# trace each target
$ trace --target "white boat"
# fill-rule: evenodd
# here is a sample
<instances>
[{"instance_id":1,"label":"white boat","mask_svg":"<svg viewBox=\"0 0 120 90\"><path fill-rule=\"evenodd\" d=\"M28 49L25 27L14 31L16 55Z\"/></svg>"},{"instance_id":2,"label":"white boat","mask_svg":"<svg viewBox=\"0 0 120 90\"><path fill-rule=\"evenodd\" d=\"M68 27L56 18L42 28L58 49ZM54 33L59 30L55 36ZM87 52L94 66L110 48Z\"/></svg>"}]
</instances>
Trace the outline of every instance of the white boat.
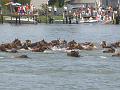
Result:
<instances>
[{"instance_id":1,"label":"white boat","mask_svg":"<svg viewBox=\"0 0 120 90\"><path fill-rule=\"evenodd\" d=\"M98 22L98 20L80 20L80 23L94 23Z\"/></svg>"},{"instance_id":2,"label":"white boat","mask_svg":"<svg viewBox=\"0 0 120 90\"><path fill-rule=\"evenodd\" d=\"M89 17L91 18L83 18L78 20L78 23L95 23L100 21L95 18ZM76 18L73 18L71 23L74 23L72 24L76 23Z\"/></svg>"},{"instance_id":3,"label":"white boat","mask_svg":"<svg viewBox=\"0 0 120 90\"><path fill-rule=\"evenodd\" d=\"M91 16L89 19L85 19L83 18L78 22L83 23L95 23L99 21L95 19L94 20Z\"/></svg>"}]
</instances>

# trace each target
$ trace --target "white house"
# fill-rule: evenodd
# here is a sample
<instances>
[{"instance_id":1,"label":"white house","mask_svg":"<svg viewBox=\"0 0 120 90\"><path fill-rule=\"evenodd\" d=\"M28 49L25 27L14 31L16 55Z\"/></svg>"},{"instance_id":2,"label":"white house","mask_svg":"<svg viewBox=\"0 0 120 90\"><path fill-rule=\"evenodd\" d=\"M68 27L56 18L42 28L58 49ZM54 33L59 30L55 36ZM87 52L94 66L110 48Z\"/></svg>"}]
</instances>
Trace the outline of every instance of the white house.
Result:
<instances>
[{"instance_id":1,"label":"white house","mask_svg":"<svg viewBox=\"0 0 120 90\"><path fill-rule=\"evenodd\" d=\"M33 4L37 9L41 8L41 5L44 4L48 4L48 0L31 0L31 4Z\"/></svg>"}]
</instances>

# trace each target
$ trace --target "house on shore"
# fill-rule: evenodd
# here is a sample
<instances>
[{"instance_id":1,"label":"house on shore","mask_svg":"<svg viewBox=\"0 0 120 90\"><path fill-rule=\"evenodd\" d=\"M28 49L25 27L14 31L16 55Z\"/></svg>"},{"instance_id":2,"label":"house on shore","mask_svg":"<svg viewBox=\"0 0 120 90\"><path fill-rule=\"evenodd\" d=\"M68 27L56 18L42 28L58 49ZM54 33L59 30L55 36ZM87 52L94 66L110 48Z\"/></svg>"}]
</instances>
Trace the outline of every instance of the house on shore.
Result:
<instances>
[{"instance_id":1,"label":"house on shore","mask_svg":"<svg viewBox=\"0 0 120 90\"><path fill-rule=\"evenodd\" d=\"M40 9L42 4L48 4L48 0L31 0L31 4L32 4L38 9Z\"/></svg>"},{"instance_id":2,"label":"house on shore","mask_svg":"<svg viewBox=\"0 0 120 90\"><path fill-rule=\"evenodd\" d=\"M82 8L91 7L98 8L96 7L100 6L100 0L70 0L70 2L67 6L69 11L70 10L71 10L75 8Z\"/></svg>"},{"instance_id":3,"label":"house on shore","mask_svg":"<svg viewBox=\"0 0 120 90\"><path fill-rule=\"evenodd\" d=\"M100 4L100 0L71 0L71 3L70 1L71 5L76 6L81 6L82 8L82 6L86 7L91 6L96 7Z\"/></svg>"}]
</instances>

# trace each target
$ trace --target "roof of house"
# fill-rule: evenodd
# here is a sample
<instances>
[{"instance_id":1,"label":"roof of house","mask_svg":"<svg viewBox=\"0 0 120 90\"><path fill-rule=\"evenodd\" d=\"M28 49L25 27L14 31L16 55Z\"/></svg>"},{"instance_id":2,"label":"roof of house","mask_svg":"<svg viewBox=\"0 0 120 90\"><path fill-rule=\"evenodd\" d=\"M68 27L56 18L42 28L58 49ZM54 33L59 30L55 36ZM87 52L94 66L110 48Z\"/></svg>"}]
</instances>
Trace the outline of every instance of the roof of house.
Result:
<instances>
[{"instance_id":1,"label":"roof of house","mask_svg":"<svg viewBox=\"0 0 120 90\"><path fill-rule=\"evenodd\" d=\"M95 3L97 1L95 0L71 0L71 3L74 4L87 3Z\"/></svg>"}]
</instances>

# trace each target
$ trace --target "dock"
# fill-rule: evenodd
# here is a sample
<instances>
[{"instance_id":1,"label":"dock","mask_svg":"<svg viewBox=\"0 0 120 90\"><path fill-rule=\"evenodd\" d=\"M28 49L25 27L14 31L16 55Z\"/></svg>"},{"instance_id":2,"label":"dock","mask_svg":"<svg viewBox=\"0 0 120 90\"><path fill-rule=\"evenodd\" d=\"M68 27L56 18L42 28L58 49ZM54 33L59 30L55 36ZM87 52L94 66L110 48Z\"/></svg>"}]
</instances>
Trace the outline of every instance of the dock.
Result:
<instances>
[{"instance_id":1,"label":"dock","mask_svg":"<svg viewBox=\"0 0 120 90\"><path fill-rule=\"evenodd\" d=\"M0 14L0 22L1 24L5 23L9 23L22 24L37 24L37 19L38 15L25 15L11 14Z\"/></svg>"}]
</instances>

